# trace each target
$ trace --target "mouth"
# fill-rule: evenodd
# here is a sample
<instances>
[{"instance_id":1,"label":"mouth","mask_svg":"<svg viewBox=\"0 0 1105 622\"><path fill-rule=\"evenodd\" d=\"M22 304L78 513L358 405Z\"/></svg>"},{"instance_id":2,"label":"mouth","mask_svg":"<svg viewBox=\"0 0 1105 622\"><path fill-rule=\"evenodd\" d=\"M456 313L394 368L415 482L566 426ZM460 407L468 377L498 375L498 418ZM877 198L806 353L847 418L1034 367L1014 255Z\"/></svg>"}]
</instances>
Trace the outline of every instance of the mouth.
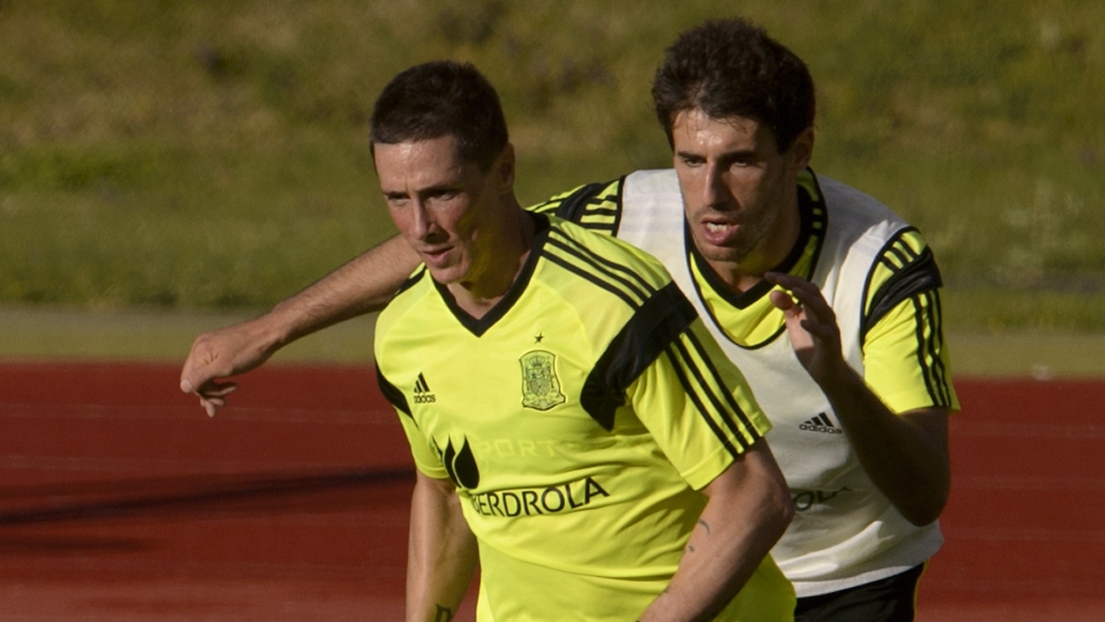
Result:
<instances>
[{"instance_id":1,"label":"mouth","mask_svg":"<svg viewBox=\"0 0 1105 622\"><path fill-rule=\"evenodd\" d=\"M701 226L702 236L706 242L715 245L725 245L739 232L740 228L739 224L727 221L702 221Z\"/></svg>"},{"instance_id":2,"label":"mouth","mask_svg":"<svg viewBox=\"0 0 1105 622\"><path fill-rule=\"evenodd\" d=\"M425 249L419 250L419 253L422 257L425 263L436 265L441 264L445 259L449 252L450 248L446 247L445 248Z\"/></svg>"}]
</instances>

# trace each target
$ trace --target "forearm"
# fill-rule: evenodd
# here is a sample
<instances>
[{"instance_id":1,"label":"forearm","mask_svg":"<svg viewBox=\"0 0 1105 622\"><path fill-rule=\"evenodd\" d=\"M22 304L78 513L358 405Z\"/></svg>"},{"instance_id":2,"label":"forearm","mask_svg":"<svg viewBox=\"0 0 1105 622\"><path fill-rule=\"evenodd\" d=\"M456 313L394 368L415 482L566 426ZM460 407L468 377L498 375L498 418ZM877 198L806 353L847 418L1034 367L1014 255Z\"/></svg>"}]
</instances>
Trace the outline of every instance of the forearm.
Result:
<instances>
[{"instance_id":1,"label":"forearm","mask_svg":"<svg viewBox=\"0 0 1105 622\"><path fill-rule=\"evenodd\" d=\"M939 516L950 490L950 468L947 441L947 410L943 408L927 408L900 414L893 413L866 384L863 378L845 362L841 354L841 338L834 312L815 285L792 275L769 273L767 280L788 290L797 302L783 292L773 291L770 296L773 304L784 312L789 336L796 355L829 400L851 442L860 464L874 483L910 522L919 525L931 523Z\"/></svg>"},{"instance_id":2,"label":"forearm","mask_svg":"<svg viewBox=\"0 0 1105 622\"><path fill-rule=\"evenodd\" d=\"M710 497L688 542L678 568L668 587L650 606L639 619L643 622L712 620L741 590L788 526L794 510L785 482L765 442L761 442L705 490ZM742 472L733 477L733 468Z\"/></svg>"},{"instance_id":3,"label":"forearm","mask_svg":"<svg viewBox=\"0 0 1105 622\"><path fill-rule=\"evenodd\" d=\"M392 237L350 261L310 286L276 305L270 312L261 318L266 322L266 338L276 349L304 336L353 317L382 309L419 262L418 257L404 240L398 237Z\"/></svg>"},{"instance_id":4,"label":"forearm","mask_svg":"<svg viewBox=\"0 0 1105 622\"><path fill-rule=\"evenodd\" d=\"M937 519L945 504L950 490L950 466L947 436L947 410L940 408L923 409L901 414L894 414L867 385L856 371L842 364L834 379L822 383L822 389L840 420L861 465L874 483L909 521L918 525L928 524Z\"/></svg>"},{"instance_id":5,"label":"forearm","mask_svg":"<svg viewBox=\"0 0 1105 622\"><path fill-rule=\"evenodd\" d=\"M444 622L453 619L465 595L477 565L478 555L476 542L463 516L458 499L451 486L445 482L430 479L419 473L412 501L406 592L406 622Z\"/></svg>"}]
</instances>

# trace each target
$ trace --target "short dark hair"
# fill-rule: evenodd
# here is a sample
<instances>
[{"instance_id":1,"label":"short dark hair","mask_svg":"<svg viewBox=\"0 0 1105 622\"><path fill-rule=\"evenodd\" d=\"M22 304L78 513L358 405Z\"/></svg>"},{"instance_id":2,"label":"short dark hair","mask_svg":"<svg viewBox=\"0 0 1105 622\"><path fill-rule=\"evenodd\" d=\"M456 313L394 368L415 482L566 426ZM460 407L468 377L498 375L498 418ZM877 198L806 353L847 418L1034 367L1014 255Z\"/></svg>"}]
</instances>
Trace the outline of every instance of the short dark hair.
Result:
<instances>
[{"instance_id":1,"label":"short dark hair","mask_svg":"<svg viewBox=\"0 0 1105 622\"><path fill-rule=\"evenodd\" d=\"M370 146L429 140L449 135L455 136L458 144L458 156L462 161L475 163L486 172L508 142L508 134L505 119L497 93L492 85L472 64L447 61L435 61L414 66L396 75L385 87L375 103L370 124Z\"/></svg>"},{"instance_id":2,"label":"short dark hair","mask_svg":"<svg viewBox=\"0 0 1105 622\"><path fill-rule=\"evenodd\" d=\"M664 59L655 76L652 91L656 115L672 144L673 124L680 113L699 108L711 118L722 119L738 116L750 118L768 126L774 133L780 152L788 150L802 131L813 125L815 112L814 85L807 66L796 54L767 35L763 29L742 18L710 21L686 31L666 50Z\"/></svg>"}]
</instances>

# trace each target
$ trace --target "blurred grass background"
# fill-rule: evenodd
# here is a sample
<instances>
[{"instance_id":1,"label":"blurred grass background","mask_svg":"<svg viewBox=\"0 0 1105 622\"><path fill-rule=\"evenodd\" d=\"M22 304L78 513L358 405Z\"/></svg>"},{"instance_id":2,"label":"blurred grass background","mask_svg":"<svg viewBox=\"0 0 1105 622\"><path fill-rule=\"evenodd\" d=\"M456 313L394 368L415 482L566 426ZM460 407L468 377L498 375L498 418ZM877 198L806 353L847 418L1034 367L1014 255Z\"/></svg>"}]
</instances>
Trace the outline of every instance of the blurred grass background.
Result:
<instances>
[{"instance_id":1,"label":"blurred grass background","mask_svg":"<svg viewBox=\"0 0 1105 622\"><path fill-rule=\"evenodd\" d=\"M684 28L738 9L805 58L817 82L819 102L814 168L880 198L922 229L937 252L947 285L945 301L948 332L992 334L1105 334L1105 123L1105 4L1074 0L746 1L613 1L250 0L0 0L0 305L11 310L4 323L33 331L31 318L68 317L74 310L104 314L255 314L313 281L392 231L378 196L366 146L367 118L376 93L394 73L416 62L444 57L475 62L500 89L520 158L519 194L528 203L580 183L611 178L635 168L668 166L670 153L652 115L648 84L665 47Z\"/></svg>"}]
</instances>

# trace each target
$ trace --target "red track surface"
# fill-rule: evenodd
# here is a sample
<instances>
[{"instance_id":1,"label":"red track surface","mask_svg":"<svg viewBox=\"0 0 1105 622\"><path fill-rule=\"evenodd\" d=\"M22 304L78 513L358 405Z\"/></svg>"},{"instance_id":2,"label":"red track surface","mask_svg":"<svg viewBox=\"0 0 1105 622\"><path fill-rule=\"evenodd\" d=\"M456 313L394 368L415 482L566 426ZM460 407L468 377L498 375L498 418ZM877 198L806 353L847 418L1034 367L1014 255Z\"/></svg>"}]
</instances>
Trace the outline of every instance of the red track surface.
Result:
<instances>
[{"instance_id":1,"label":"red track surface","mask_svg":"<svg viewBox=\"0 0 1105 622\"><path fill-rule=\"evenodd\" d=\"M247 376L231 407L214 420L206 418L193 400L176 392L178 367L143 364L0 364L0 602L0 620L229 621L400 620L411 465L399 425L378 394L371 369L266 367ZM1105 574L1105 526L1101 520L1105 485L1105 425L1100 412L1105 382L958 381L964 412L952 421L954 491L942 521L947 540L922 582L919 621L1105 619L1105 599L1099 595Z\"/></svg>"}]
</instances>

